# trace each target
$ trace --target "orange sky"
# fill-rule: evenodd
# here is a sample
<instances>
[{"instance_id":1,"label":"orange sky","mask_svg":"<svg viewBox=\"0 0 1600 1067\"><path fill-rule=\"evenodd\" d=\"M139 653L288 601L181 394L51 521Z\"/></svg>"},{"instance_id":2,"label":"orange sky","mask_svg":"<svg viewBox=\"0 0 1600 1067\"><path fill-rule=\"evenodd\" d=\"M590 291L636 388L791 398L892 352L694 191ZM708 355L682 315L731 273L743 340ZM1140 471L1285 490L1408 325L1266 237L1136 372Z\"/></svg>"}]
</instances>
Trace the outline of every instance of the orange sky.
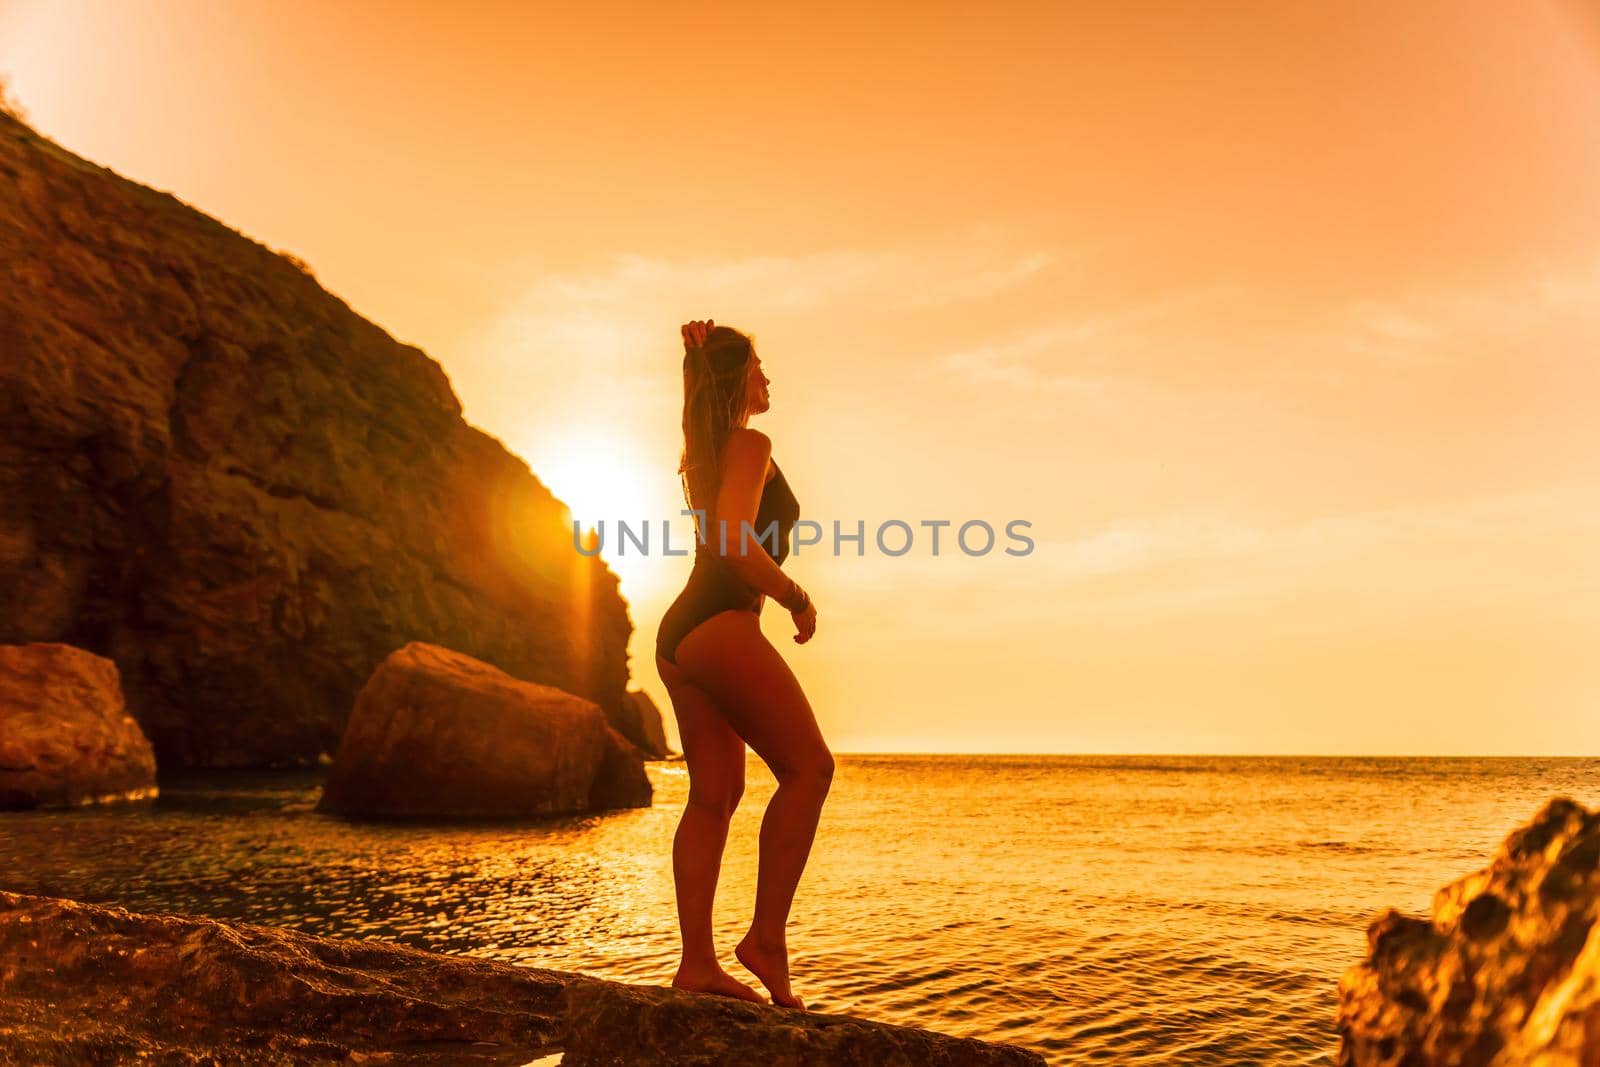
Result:
<instances>
[{"instance_id":1,"label":"orange sky","mask_svg":"<svg viewBox=\"0 0 1600 1067\"><path fill-rule=\"evenodd\" d=\"M1600 17L1579 1L1319 4L806 5L803 10L608 4L587 13L514 4L0 2L0 69L37 128L80 154L179 197L273 247L295 253L357 310L442 361L472 421L503 439L579 511L610 519L676 515L681 320L707 316L753 333L772 383L773 410L759 420L810 519L1032 521L1030 557L803 555L789 564L820 607L817 640L794 647L785 613L769 605L765 626L807 687L826 736L837 751L1600 754ZM687 572L686 559L616 560L635 621L635 677L664 704L651 653L657 620Z\"/></svg>"}]
</instances>

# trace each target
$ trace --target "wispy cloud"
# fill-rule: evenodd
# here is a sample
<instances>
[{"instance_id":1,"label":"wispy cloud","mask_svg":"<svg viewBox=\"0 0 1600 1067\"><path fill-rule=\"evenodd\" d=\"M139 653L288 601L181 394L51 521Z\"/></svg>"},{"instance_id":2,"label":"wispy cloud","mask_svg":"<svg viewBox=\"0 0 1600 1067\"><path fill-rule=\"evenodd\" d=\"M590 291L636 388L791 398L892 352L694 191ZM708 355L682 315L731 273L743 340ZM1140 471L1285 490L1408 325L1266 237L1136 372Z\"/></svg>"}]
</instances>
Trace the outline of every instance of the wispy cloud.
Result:
<instances>
[{"instance_id":1,"label":"wispy cloud","mask_svg":"<svg viewBox=\"0 0 1600 1067\"><path fill-rule=\"evenodd\" d=\"M1096 372L1086 367L1105 364L1108 355L1142 338L1151 327L1169 322L1185 313L1216 304L1238 291L1236 285L1210 284L1129 302L1115 308L1049 321L989 342L944 354L922 373L952 374L958 381L980 385L1004 385L1029 391L1103 393L1138 376L1130 371Z\"/></svg>"},{"instance_id":2,"label":"wispy cloud","mask_svg":"<svg viewBox=\"0 0 1600 1067\"><path fill-rule=\"evenodd\" d=\"M794 255L758 255L734 259L664 258L622 252L583 272L535 273L509 287L498 311L466 339L467 355L483 384L458 383L471 420L510 437L533 396L540 412L585 412L601 421L660 421L662 390L676 386L679 322L696 314L758 325L800 312L800 322L824 310L881 321L882 313L991 299L1060 267L1068 257L1059 249L1033 246L1003 225L974 225L901 244L828 249ZM577 373L580 366L605 373Z\"/></svg>"},{"instance_id":3,"label":"wispy cloud","mask_svg":"<svg viewBox=\"0 0 1600 1067\"><path fill-rule=\"evenodd\" d=\"M937 233L920 240L889 245L824 249L792 255L763 255L711 260L691 256L664 258L617 252L599 267L583 273L534 275L509 296L508 305L564 302L620 308L638 307L639 301L679 303L682 299L700 297L728 304L787 310L812 309L845 298L872 298L902 309L993 297L1062 265L1069 258L1057 247L1026 247L1027 241L996 227L968 227L953 233Z\"/></svg>"},{"instance_id":4,"label":"wispy cloud","mask_svg":"<svg viewBox=\"0 0 1600 1067\"><path fill-rule=\"evenodd\" d=\"M907 310L943 305L994 296L1024 284L1060 262L1060 253L1053 251L1037 251L1023 256L1014 262L968 270L962 274L924 286L905 297L898 304L898 309Z\"/></svg>"},{"instance_id":5,"label":"wispy cloud","mask_svg":"<svg viewBox=\"0 0 1600 1067\"><path fill-rule=\"evenodd\" d=\"M935 357L922 373L945 375L958 385L1008 388L1022 392L1103 396L1117 389L1163 387L1167 382L1148 370L1154 356L1180 346L1193 368L1205 364L1237 380L1217 385L1250 391L1272 381L1327 383L1361 368L1348 358L1411 366L1460 357L1464 341L1494 341L1500 345L1563 324L1592 323L1600 341L1600 263L1599 259L1498 282L1420 287L1403 294L1368 295L1342 302L1297 308L1280 306L1274 294L1241 283L1213 284L1162 294L1108 309L1058 317ZM1166 375L1184 374L1184 365L1165 359L1156 363ZM1231 305L1249 314L1212 314ZM1558 353L1528 352L1530 360Z\"/></svg>"},{"instance_id":6,"label":"wispy cloud","mask_svg":"<svg viewBox=\"0 0 1600 1067\"><path fill-rule=\"evenodd\" d=\"M1188 510L1122 518L1073 537L1043 537L1037 528L1029 532L1037 541L1031 555L967 557L951 547L947 530L938 556L847 558L831 566L847 572L852 590L948 596L967 589L1023 606L1030 616L1067 613L1069 605L1094 604L1094 611L1127 612L1173 608L1285 592L1339 582L1367 557L1415 558L1414 572L1451 565L1449 559L1482 559L1487 552L1515 553L1516 546L1553 541L1574 546L1600 537L1600 483L1582 483L1422 504L1328 514L1296 522L1271 525L1245 521L1210 510ZM1522 582L1527 567L1459 574L1459 589L1502 590ZM1600 593L1599 561L1574 577L1573 598ZM1396 595L1394 588L1373 586L1368 592L1376 605Z\"/></svg>"},{"instance_id":7,"label":"wispy cloud","mask_svg":"<svg viewBox=\"0 0 1600 1067\"><path fill-rule=\"evenodd\" d=\"M1548 325L1553 316L1592 315L1600 327L1600 258L1495 283L1422 287L1398 296L1360 298L1337 312L1324 328L1344 341L1346 348L1355 353L1416 362L1434 359L1442 352L1456 353L1454 343L1464 338L1491 338L1519 334Z\"/></svg>"}]
</instances>

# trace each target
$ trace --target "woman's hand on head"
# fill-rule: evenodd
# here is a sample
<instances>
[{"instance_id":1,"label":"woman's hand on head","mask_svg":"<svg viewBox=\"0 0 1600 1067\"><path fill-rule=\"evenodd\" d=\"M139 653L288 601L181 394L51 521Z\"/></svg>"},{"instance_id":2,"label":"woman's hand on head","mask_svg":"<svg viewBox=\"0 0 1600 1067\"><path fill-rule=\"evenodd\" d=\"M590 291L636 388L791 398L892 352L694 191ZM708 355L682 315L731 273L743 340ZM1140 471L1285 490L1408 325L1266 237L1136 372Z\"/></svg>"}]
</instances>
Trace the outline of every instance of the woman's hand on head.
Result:
<instances>
[{"instance_id":1,"label":"woman's hand on head","mask_svg":"<svg viewBox=\"0 0 1600 1067\"><path fill-rule=\"evenodd\" d=\"M696 320L683 324L680 328L687 348L699 348L704 342L706 337L714 326L714 320Z\"/></svg>"}]
</instances>

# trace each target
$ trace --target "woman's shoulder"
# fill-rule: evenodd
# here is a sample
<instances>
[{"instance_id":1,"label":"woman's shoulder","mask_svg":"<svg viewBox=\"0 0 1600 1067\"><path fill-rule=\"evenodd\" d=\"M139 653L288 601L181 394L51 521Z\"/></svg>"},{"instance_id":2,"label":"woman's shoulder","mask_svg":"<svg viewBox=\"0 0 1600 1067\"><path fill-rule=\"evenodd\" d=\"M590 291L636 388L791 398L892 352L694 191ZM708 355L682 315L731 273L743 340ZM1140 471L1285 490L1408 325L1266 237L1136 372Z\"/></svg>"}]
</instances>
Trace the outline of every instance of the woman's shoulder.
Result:
<instances>
[{"instance_id":1,"label":"woman's shoulder","mask_svg":"<svg viewBox=\"0 0 1600 1067\"><path fill-rule=\"evenodd\" d=\"M759 430L748 427L734 427L724 445L724 458L730 460L739 459L752 463L769 460L771 453L771 442L769 437Z\"/></svg>"},{"instance_id":2,"label":"woman's shoulder","mask_svg":"<svg viewBox=\"0 0 1600 1067\"><path fill-rule=\"evenodd\" d=\"M735 427L730 432L727 443L727 447L735 447L735 442L740 442L742 447L759 451L767 451L770 455L771 443L770 438L763 432L752 427Z\"/></svg>"},{"instance_id":3,"label":"woman's shoulder","mask_svg":"<svg viewBox=\"0 0 1600 1067\"><path fill-rule=\"evenodd\" d=\"M731 432L723 447L722 466L724 470L749 469L752 473L759 471L763 482L770 480L773 468L771 461L771 442L769 437L760 431L749 427L736 427Z\"/></svg>"}]
</instances>

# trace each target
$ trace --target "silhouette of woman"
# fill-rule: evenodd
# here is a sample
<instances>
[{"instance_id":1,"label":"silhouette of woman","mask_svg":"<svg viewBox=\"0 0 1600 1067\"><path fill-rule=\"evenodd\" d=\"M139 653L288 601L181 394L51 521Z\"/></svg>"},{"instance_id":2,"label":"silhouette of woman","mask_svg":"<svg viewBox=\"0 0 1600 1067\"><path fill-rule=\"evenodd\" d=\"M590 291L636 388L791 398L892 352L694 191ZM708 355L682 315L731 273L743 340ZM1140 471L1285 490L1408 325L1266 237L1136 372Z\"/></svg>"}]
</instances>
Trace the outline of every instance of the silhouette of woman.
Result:
<instances>
[{"instance_id":1,"label":"silhouette of woman","mask_svg":"<svg viewBox=\"0 0 1600 1067\"><path fill-rule=\"evenodd\" d=\"M767 987L774 1003L804 1009L789 983L786 925L794 894L807 861L835 765L797 678L759 627L759 613L768 595L792 613L798 644L815 634L817 612L804 590L781 570L800 506L772 458L770 438L746 423L770 407L769 384L748 335L706 319L685 324L683 450L679 469L690 508L698 511L695 560L686 586L664 615L657 635L656 662L676 716L690 779L689 796L674 839L673 864L683 953L672 986L764 1002L759 993L721 968L712 937L712 909L729 823L743 793L747 742L779 782L764 814L759 837L758 886L752 923L734 954Z\"/></svg>"}]
</instances>

